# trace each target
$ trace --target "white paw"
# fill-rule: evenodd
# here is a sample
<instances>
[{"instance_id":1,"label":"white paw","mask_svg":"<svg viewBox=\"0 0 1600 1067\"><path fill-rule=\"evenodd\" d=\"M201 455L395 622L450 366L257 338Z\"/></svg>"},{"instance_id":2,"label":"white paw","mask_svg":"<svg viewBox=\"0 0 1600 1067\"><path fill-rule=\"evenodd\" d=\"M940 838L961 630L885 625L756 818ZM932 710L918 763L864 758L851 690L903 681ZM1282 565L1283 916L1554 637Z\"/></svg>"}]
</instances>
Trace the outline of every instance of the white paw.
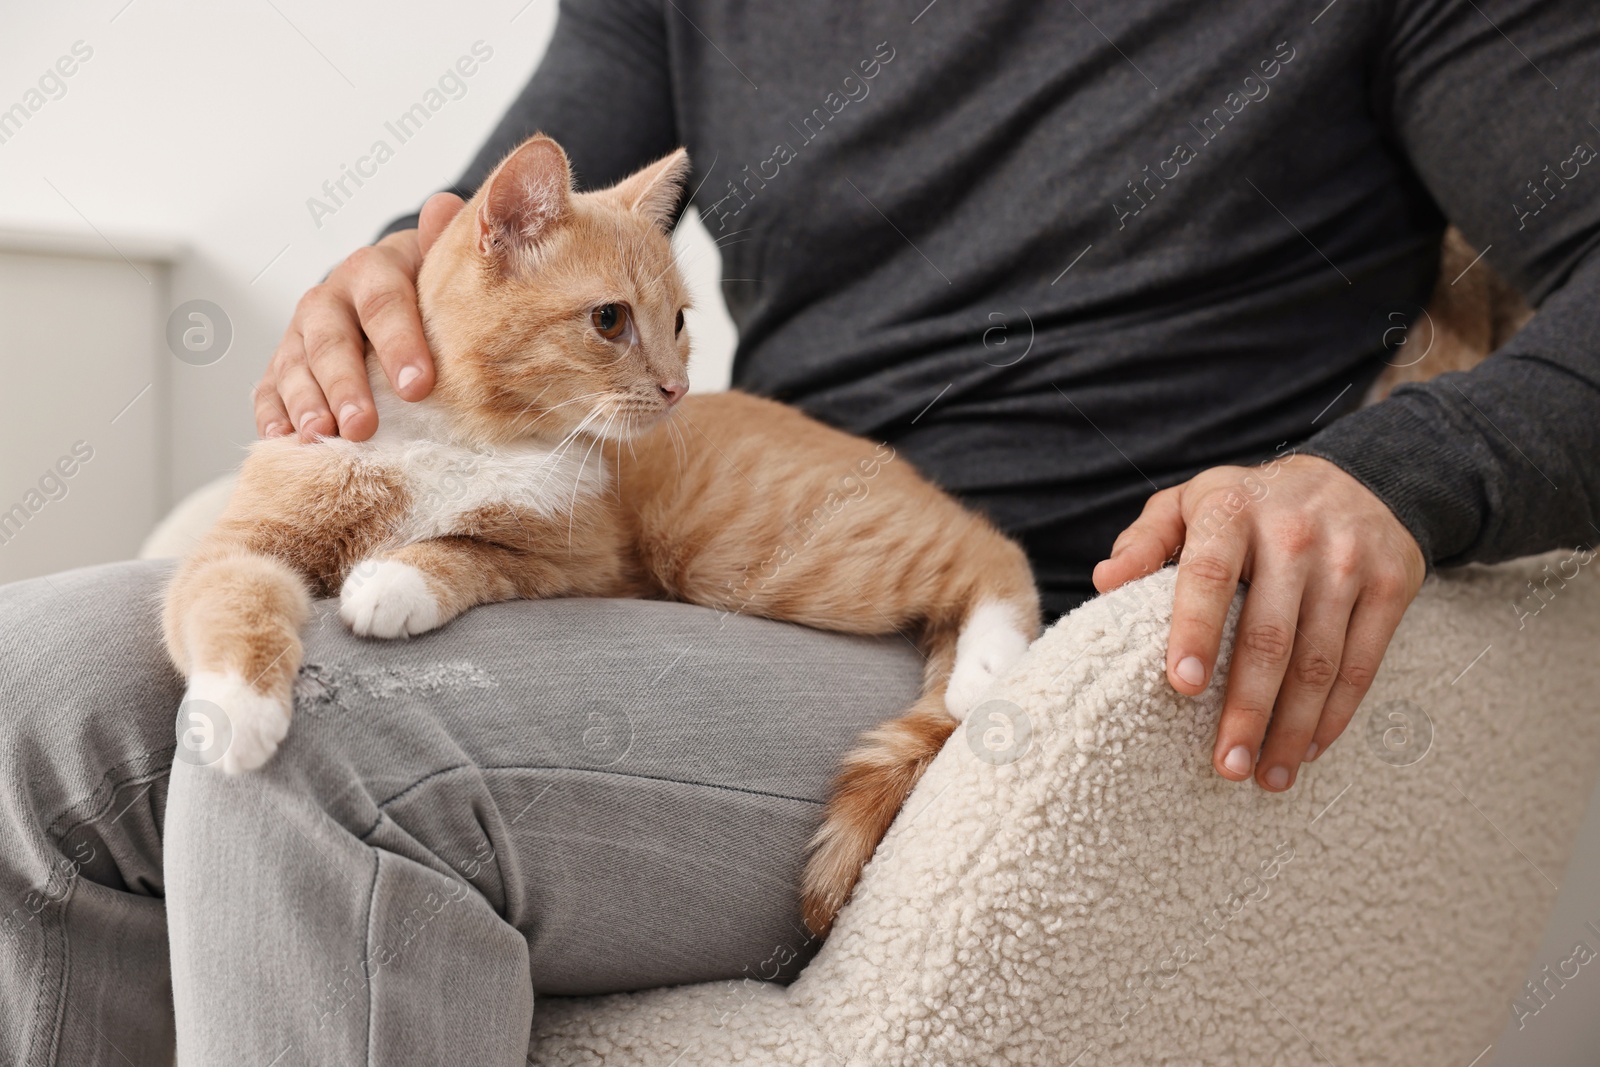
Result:
<instances>
[{"instance_id":1,"label":"white paw","mask_svg":"<svg viewBox=\"0 0 1600 1067\"><path fill-rule=\"evenodd\" d=\"M219 764L226 773L235 774L260 768L274 755L288 731L291 711L287 701L256 691L236 673L199 672L192 677L179 712L177 759L197 765Z\"/></svg>"},{"instance_id":2,"label":"white paw","mask_svg":"<svg viewBox=\"0 0 1600 1067\"><path fill-rule=\"evenodd\" d=\"M945 695L946 710L962 721L995 683L1019 660L1029 647L1029 641L1014 623L1012 610L1004 604L986 602L980 604L967 619L957 642L955 663Z\"/></svg>"},{"instance_id":3,"label":"white paw","mask_svg":"<svg viewBox=\"0 0 1600 1067\"><path fill-rule=\"evenodd\" d=\"M354 567L341 587L339 615L357 635L387 638L405 637L429 631L441 624L439 605L422 572L409 564L393 560L367 560Z\"/></svg>"}]
</instances>

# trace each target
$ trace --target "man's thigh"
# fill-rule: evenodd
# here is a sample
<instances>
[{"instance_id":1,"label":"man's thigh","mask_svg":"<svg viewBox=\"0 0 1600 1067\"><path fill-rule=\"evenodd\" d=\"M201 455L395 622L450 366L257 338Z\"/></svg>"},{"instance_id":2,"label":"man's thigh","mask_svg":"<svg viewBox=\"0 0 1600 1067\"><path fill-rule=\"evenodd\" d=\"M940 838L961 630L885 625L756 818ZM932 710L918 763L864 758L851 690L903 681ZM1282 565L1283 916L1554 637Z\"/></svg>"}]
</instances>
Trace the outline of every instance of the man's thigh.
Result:
<instances>
[{"instance_id":1,"label":"man's thigh","mask_svg":"<svg viewBox=\"0 0 1600 1067\"><path fill-rule=\"evenodd\" d=\"M0 587L0 978L0 1062L97 1064L129 1058L148 1063L172 1046L166 927L162 905L161 829L181 682L160 648L159 595L171 566L147 562L93 567Z\"/></svg>"},{"instance_id":2,"label":"man's thigh","mask_svg":"<svg viewBox=\"0 0 1600 1067\"><path fill-rule=\"evenodd\" d=\"M722 978L791 978L815 948L798 916L798 885L806 849L841 759L862 731L901 711L919 691L922 660L905 640L851 637L673 603L607 600L511 602L478 608L436 632L400 642L355 638L340 625L333 602L316 605L289 738L276 759L320 801L329 815L368 844L466 879L528 940L535 988L544 994L585 994Z\"/></svg>"},{"instance_id":3,"label":"man's thigh","mask_svg":"<svg viewBox=\"0 0 1600 1067\"><path fill-rule=\"evenodd\" d=\"M917 692L921 660L902 640L862 640L660 602L563 601L485 606L432 635L394 643L354 639L324 602L309 629L295 722L280 758L263 773L298 780L298 794L377 848L408 855L467 880L529 941L536 985L543 991L577 993L726 977L788 976L810 952L795 900L803 854L839 760L862 730L897 712ZM97 1062L101 1050L76 1047L109 1031L123 1052L171 1047L161 833L182 683L166 660L158 634L160 598L171 565L127 562L0 587L0 892L4 905L0 1006L13 1025L0 1027L0 1058L28 1062L55 1049L69 1062ZM303 843L310 863L327 841Z\"/></svg>"}]
</instances>

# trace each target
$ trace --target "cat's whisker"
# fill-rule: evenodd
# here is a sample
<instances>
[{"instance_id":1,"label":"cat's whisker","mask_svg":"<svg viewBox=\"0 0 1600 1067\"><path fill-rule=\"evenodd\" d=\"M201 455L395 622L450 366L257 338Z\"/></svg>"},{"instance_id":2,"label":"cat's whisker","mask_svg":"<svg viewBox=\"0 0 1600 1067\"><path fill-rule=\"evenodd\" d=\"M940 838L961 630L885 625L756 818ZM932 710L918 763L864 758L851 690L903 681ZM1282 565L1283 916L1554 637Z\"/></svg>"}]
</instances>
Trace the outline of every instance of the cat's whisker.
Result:
<instances>
[{"instance_id":1,"label":"cat's whisker","mask_svg":"<svg viewBox=\"0 0 1600 1067\"><path fill-rule=\"evenodd\" d=\"M566 452L572 445L592 420L599 416L600 410L596 409L589 412L562 440L556 447L554 459L563 458Z\"/></svg>"},{"instance_id":2,"label":"cat's whisker","mask_svg":"<svg viewBox=\"0 0 1600 1067\"><path fill-rule=\"evenodd\" d=\"M687 443L682 434L682 430L676 419L669 418L667 424L672 442L679 475L681 478L687 457Z\"/></svg>"},{"instance_id":3,"label":"cat's whisker","mask_svg":"<svg viewBox=\"0 0 1600 1067\"><path fill-rule=\"evenodd\" d=\"M516 433L519 435L525 435L532 431L537 422L549 414L553 413L554 409L552 409L536 417L523 425L517 428ZM590 399L586 397L585 400Z\"/></svg>"},{"instance_id":4,"label":"cat's whisker","mask_svg":"<svg viewBox=\"0 0 1600 1067\"><path fill-rule=\"evenodd\" d=\"M632 418L630 419L627 429L626 443L631 457L637 464L637 454L635 448L635 437L637 433L637 427L634 426ZM620 448L618 451L618 475L620 480Z\"/></svg>"},{"instance_id":5,"label":"cat's whisker","mask_svg":"<svg viewBox=\"0 0 1600 1067\"><path fill-rule=\"evenodd\" d=\"M589 413L579 424L551 453L548 462L549 466L539 488L542 493L556 473L563 469L563 462L567 452L578 439L578 435L600 413L596 410ZM577 488L581 483L581 466L577 477L574 481L574 500L575 502Z\"/></svg>"},{"instance_id":6,"label":"cat's whisker","mask_svg":"<svg viewBox=\"0 0 1600 1067\"><path fill-rule=\"evenodd\" d=\"M573 518L576 508L577 495L582 484L582 476L589 456L604 438L612 422L617 417L614 409L606 420L599 433L594 436L580 463L577 475L574 480L573 493L568 512L569 539L568 546L570 551L572 542L573 530ZM603 449L602 451L602 475L603 473Z\"/></svg>"},{"instance_id":7,"label":"cat's whisker","mask_svg":"<svg viewBox=\"0 0 1600 1067\"><path fill-rule=\"evenodd\" d=\"M669 246L669 253L666 266L651 279L647 286L654 287L668 272L677 268L680 273L687 273L684 262L680 257L679 250L675 244ZM640 245L639 250L640 257L644 258L649 253Z\"/></svg>"},{"instance_id":8,"label":"cat's whisker","mask_svg":"<svg viewBox=\"0 0 1600 1067\"><path fill-rule=\"evenodd\" d=\"M599 390L583 394L552 406L534 420L534 421L566 406L607 395L605 390Z\"/></svg>"},{"instance_id":9,"label":"cat's whisker","mask_svg":"<svg viewBox=\"0 0 1600 1067\"><path fill-rule=\"evenodd\" d=\"M519 419L539 401L556 383L552 382L543 389L518 412L514 419Z\"/></svg>"},{"instance_id":10,"label":"cat's whisker","mask_svg":"<svg viewBox=\"0 0 1600 1067\"><path fill-rule=\"evenodd\" d=\"M620 492L621 476L620 472L621 466L621 444L626 443L631 450L632 441L629 435L631 427L631 417L624 415L623 424L620 431L622 435L616 451L615 473L612 485L614 497ZM602 450L602 466L604 454Z\"/></svg>"},{"instance_id":11,"label":"cat's whisker","mask_svg":"<svg viewBox=\"0 0 1600 1067\"><path fill-rule=\"evenodd\" d=\"M539 421L559 409L572 404L579 403L608 395L607 391L602 390L581 395L552 406L517 430L518 434L526 433ZM528 406L532 406L531 402Z\"/></svg>"},{"instance_id":12,"label":"cat's whisker","mask_svg":"<svg viewBox=\"0 0 1600 1067\"><path fill-rule=\"evenodd\" d=\"M668 246L670 259L668 266L655 276L651 284L657 282L670 270L676 267L681 275L689 273L689 268L698 263L705 254L701 249L691 249L691 255L687 260L683 256L683 251L675 242ZM750 232L749 228L737 230L714 240L713 244L721 248L721 242L741 233Z\"/></svg>"},{"instance_id":13,"label":"cat's whisker","mask_svg":"<svg viewBox=\"0 0 1600 1067\"><path fill-rule=\"evenodd\" d=\"M552 450L548 461L549 466L544 479L540 484L541 493L556 472L561 468L561 463L571 445L583 430L599 413L597 409L592 411L559 443Z\"/></svg>"}]
</instances>

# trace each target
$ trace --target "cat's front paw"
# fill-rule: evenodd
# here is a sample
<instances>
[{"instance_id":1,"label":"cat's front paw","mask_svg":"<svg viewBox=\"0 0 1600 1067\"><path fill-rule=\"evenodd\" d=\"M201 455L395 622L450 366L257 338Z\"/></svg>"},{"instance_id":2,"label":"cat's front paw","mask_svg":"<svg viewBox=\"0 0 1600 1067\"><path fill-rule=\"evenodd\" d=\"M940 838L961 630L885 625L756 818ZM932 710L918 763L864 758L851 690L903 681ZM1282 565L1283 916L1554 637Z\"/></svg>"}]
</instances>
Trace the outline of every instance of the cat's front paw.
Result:
<instances>
[{"instance_id":1,"label":"cat's front paw","mask_svg":"<svg viewBox=\"0 0 1600 1067\"><path fill-rule=\"evenodd\" d=\"M219 764L226 773L236 774L257 769L270 760L287 734L290 721L290 701L256 691L237 674L202 672L192 676L180 710L177 759L201 765Z\"/></svg>"},{"instance_id":2,"label":"cat's front paw","mask_svg":"<svg viewBox=\"0 0 1600 1067\"><path fill-rule=\"evenodd\" d=\"M341 588L339 615L352 631L361 636L396 638L419 634L436 628L442 621L440 607L422 572L414 566L394 560L368 560L354 567Z\"/></svg>"},{"instance_id":3,"label":"cat's front paw","mask_svg":"<svg viewBox=\"0 0 1600 1067\"><path fill-rule=\"evenodd\" d=\"M1027 651L1030 641L1014 624L1011 613L1003 605L988 603L979 606L967 620L958 639L955 664L945 694L946 709L962 722L986 693Z\"/></svg>"}]
</instances>

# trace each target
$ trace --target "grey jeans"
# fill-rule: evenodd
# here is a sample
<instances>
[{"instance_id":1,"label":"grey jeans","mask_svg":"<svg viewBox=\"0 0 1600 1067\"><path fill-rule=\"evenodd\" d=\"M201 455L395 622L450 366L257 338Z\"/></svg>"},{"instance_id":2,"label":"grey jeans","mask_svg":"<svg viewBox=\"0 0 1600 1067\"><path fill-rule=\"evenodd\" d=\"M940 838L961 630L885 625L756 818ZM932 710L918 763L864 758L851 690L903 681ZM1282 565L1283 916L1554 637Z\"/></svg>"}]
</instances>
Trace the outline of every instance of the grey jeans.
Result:
<instances>
[{"instance_id":1,"label":"grey jeans","mask_svg":"<svg viewBox=\"0 0 1600 1067\"><path fill-rule=\"evenodd\" d=\"M837 761L863 729L899 711L918 691L921 661L903 642L852 638L675 604L588 600L522 602L479 608L435 633L396 643L352 638L326 603L311 624L293 726L286 744L263 772L230 778L213 765L226 723L176 722L182 686L158 644L158 611L166 564L113 564L0 588L0 1062L31 1067L167 1066L176 1040L181 1065L523 1065L535 995L577 995L719 979L788 980L815 948L798 918L796 884Z\"/></svg>"}]
</instances>

